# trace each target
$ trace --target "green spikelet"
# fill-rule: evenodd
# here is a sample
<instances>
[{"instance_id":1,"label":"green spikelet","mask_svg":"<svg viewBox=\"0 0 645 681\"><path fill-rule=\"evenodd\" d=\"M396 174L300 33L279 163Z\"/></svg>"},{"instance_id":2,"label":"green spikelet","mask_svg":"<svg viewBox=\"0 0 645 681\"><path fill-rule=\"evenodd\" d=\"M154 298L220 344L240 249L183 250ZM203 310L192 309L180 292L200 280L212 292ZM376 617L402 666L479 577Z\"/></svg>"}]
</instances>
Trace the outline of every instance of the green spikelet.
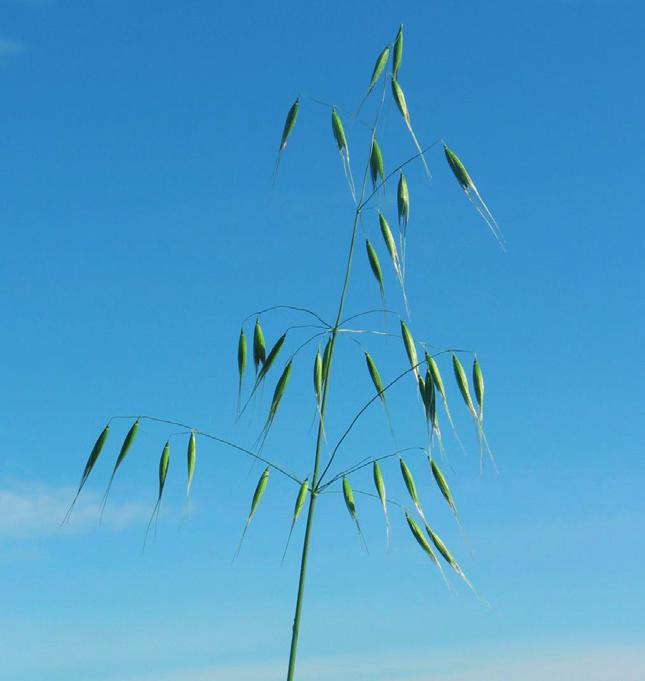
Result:
<instances>
[{"instance_id":1,"label":"green spikelet","mask_svg":"<svg viewBox=\"0 0 645 681\"><path fill-rule=\"evenodd\" d=\"M393 74L396 79L402 62L403 50L403 25L401 24L400 26L394 42L393 57Z\"/></svg>"}]
</instances>

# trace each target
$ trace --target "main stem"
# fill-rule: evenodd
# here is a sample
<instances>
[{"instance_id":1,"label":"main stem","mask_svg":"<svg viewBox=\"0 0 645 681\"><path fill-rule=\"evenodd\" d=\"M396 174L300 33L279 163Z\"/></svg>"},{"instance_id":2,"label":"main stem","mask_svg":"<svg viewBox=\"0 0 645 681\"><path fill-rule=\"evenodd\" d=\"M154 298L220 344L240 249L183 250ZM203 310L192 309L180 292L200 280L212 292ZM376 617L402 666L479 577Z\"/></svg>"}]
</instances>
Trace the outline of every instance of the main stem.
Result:
<instances>
[{"instance_id":1,"label":"main stem","mask_svg":"<svg viewBox=\"0 0 645 681\"><path fill-rule=\"evenodd\" d=\"M329 383L336 339L339 325L341 320L350 278L353 256L362 204L359 202L356 209L343 286L340 298L336 320L331 332L329 359L326 369L323 388L312 478L306 526L302 551L299 580L291 642L287 681L293 681L294 676L302 606L306 576L307 562L315 507L317 496L317 490L320 461L324 436L324 417L326 409Z\"/></svg>"}]
</instances>

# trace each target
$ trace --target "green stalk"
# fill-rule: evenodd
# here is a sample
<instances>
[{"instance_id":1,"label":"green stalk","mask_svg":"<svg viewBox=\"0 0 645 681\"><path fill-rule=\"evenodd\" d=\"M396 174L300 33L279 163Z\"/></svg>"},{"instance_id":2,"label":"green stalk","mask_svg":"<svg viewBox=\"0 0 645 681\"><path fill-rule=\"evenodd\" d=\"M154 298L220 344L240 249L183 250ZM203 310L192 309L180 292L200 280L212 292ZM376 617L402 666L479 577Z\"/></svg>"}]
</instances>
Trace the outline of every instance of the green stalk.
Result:
<instances>
[{"instance_id":1,"label":"green stalk","mask_svg":"<svg viewBox=\"0 0 645 681\"><path fill-rule=\"evenodd\" d=\"M310 497L301 560L299 581L292 633L288 670L287 681L293 681L295 672L295 666L306 575L307 563L317 492L318 478L323 441L324 423L324 417L326 409L329 381L336 339L348 289L361 209L361 202L359 202L355 213L346 269L336 320L332 330L329 361L325 372L317 436ZM363 187L363 195L365 186L365 181Z\"/></svg>"}]
</instances>

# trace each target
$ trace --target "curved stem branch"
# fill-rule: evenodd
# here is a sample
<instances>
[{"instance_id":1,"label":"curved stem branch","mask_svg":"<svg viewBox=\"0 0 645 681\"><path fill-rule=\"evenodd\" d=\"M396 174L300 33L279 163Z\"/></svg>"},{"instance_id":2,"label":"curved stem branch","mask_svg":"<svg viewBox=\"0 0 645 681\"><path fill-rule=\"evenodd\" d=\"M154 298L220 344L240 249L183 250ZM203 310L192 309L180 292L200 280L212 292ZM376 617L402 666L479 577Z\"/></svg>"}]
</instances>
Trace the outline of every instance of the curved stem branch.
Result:
<instances>
[{"instance_id":1,"label":"curved stem branch","mask_svg":"<svg viewBox=\"0 0 645 681\"><path fill-rule=\"evenodd\" d=\"M144 420L171 425L186 429L186 432L193 432L196 434L219 443L236 450L264 463L268 466L300 485L303 484L301 480L281 466L244 447L220 437L201 430L195 427L175 421L152 416L142 415L136 416L113 416L109 420L120 419L137 419Z\"/></svg>"},{"instance_id":2,"label":"curved stem branch","mask_svg":"<svg viewBox=\"0 0 645 681\"><path fill-rule=\"evenodd\" d=\"M356 472L377 462L391 458L410 451L426 451L425 447L417 446L412 446L410 447L402 448L388 454L377 457L367 459L359 462L353 466L338 473L322 486L319 486L319 493L330 486L335 482L346 476Z\"/></svg>"},{"instance_id":3,"label":"curved stem branch","mask_svg":"<svg viewBox=\"0 0 645 681\"><path fill-rule=\"evenodd\" d=\"M330 325L315 312L308 308L290 305L276 305L258 311L251 314L244 318L243 323L244 323L253 318L271 311L286 309L294 311L304 312L314 317L319 321L327 328L331 328Z\"/></svg>"}]
</instances>

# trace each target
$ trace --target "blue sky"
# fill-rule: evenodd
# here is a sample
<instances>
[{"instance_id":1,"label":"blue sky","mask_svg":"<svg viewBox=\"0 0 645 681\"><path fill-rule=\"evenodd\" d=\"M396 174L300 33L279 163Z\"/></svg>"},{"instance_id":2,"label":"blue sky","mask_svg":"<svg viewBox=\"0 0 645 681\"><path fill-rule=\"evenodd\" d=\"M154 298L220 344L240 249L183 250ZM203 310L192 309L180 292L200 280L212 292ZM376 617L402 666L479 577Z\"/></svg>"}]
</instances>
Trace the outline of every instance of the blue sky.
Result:
<instances>
[{"instance_id":1,"label":"blue sky","mask_svg":"<svg viewBox=\"0 0 645 681\"><path fill-rule=\"evenodd\" d=\"M279 681L285 672L303 524L297 528L284 567L280 564L296 487L274 474L237 562L231 561L260 469L228 449L200 440L192 501L185 501L185 435L173 436L169 478L157 539L140 551L155 496L158 455L171 429L146 422L116 481L102 525L97 510L127 422L115 420L108 445L66 528L58 528L92 444L110 415L147 414L183 422L251 446L262 426L274 380L240 423L235 423L237 333L244 316L275 304L303 305L331 318L336 310L353 210L329 126L329 110L312 99L337 103L347 131L354 173L362 172L370 134L353 116L378 53L404 23L406 44L400 78L422 144L444 137L463 159L504 230L509 249L503 254L453 180L438 147L428 155L433 183L414 165L407 173L411 197L407 282L414 336L441 348L476 348L487 379L486 425L501 472L479 471L476 439L444 363L449 398L468 452L464 455L444 424L448 475L465 525L460 533L434 488L422 456L408 455L427 511L488 605L478 600L454 578L448 591L392 507L393 539L388 552L379 507L368 497L356 498L370 553L362 548L338 493L320 498L301 635L301 680L344 678L398 681L483 681L505 679L576 681L640 681L645 667L643 501L643 255L642 128L643 8L639 2L584 1L407 3L248 3L219 7L214 2L0 1L1 162L0 310L4 319L0 483L0 678L10 681ZM312 346L297 356L291 383L264 451L303 478L309 473L313 445ZM371 392L360 349L346 335L339 346L326 429L333 442ZM395 449L379 409L370 409L338 455L339 467ZM424 429L412 383L403 381L390 395L397 447L424 445ZM379 137L389 170L415 152L388 94ZM360 242L347 303L347 314L381 306ZM359 336L389 378L406 368L401 342L391 337ZM274 185L270 179L286 110L297 95L302 97L300 116ZM403 310L370 208L362 226L382 254L388 308ZM262 319L269 342L303 318L277 312ZM391 496L405 499L395 458L383 467ZM395 333L397 323L377 315L360 322ZM394 187L379 205L395 224ZM371 489L368 472L355 477L356 489ZM292 350L306 335L294 330ZM373 101L360 115L372 119Z\"/></svg>"}]
</instances>

